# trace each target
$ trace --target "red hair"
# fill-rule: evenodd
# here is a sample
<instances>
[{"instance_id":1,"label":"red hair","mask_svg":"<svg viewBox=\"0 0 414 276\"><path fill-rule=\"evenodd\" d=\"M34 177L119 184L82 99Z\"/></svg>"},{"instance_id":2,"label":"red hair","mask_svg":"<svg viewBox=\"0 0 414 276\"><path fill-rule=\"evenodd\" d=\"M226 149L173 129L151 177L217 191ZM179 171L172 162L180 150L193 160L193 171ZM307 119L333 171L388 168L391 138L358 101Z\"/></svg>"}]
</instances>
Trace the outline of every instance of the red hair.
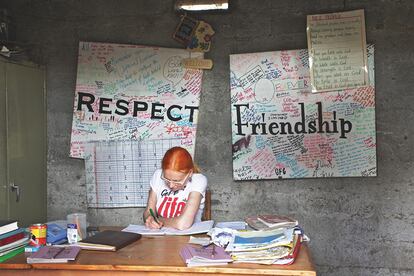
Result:
<instances>
[{"instance_id":1,"label":"red hair","mask_svg":"<svg viewBox=\"0 0 414 276\"><path fill-rule=\"evenodd\" d=\"M191 170L193 170L193 172L198 172L198 168L194 165L192 158L189 152L185 149L181 147L173 147L168 150L165 154L162 160L162 168L163 170L168 169L181 172L187 173Z\"/></svg>"}]
</instances>

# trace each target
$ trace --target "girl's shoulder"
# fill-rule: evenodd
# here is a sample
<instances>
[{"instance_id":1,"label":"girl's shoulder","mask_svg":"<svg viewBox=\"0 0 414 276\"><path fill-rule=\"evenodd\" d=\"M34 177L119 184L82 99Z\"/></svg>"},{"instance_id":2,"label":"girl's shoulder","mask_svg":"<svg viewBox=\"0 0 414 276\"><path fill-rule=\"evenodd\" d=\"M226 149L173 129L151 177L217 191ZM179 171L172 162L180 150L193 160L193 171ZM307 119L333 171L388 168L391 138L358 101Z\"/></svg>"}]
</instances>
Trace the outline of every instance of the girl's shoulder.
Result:
<instances>
[{"instance_id":1,"label":"girl's shoulder","mask_svg":"<svg viewBox=\"0 0 414 276\"><path fill-rule=\"evenodd\" d=\"M153 174L155 176L161 176L162 172L162 169L156 169Z\"/></svg>"},{"instance_id":2,"label":"girl's shoulder","mask_svg":"<svg viewBox=\"0 0 414 276\"><path fill-rule=\"evenodd\" d=\"M204 175L200 173L194 173L192 176L192 180L195 182L207 182L207 177Z\"/></svg>"}]
</instances>

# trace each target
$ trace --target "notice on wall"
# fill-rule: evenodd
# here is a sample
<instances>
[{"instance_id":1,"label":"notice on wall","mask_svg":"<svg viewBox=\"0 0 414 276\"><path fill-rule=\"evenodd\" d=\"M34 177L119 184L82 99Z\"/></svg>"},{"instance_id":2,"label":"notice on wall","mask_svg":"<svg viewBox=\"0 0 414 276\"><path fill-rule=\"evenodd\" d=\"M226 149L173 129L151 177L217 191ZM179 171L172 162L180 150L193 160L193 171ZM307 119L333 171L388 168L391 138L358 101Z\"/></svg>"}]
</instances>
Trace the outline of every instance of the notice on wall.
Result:
<instances>
[{"instance_id":1,"label":"notice on wall","mask_svg":"<svg viewBox=\"0 0 414 276\"><path fill-rule=\"evenodd\" d=\"M367 85L368 79L365 25L364 10L357 10L348 12L314 15L307 15L307 34L310 65L310 72L312 92L319 92L336 90L363 86Z\"/></svg>"},{"instance_id":2,"label":"notice on wall","mask_svg":"<svg viewBox=\"0 0 414 276\"><path fill-rule=\"evenodd\" d=\"M367 86L340 90L327 93L311 93L308 50L296 50L230 55L230 72L232 128L233 175L235 180L294 178L345 177L375 176L377 171L376 156L374 65L374 48L372 44L367 48L368 56L369 81Z\"/></svg>"},{"instance_id":3,"label":"notice on wall","mask_svg":"<svg viewBox=\"0 0 414 276\"><path fill-rule=\"evenodd\" d=\"M150 181L155 170L161 168L161 162L164 155L167 150L175 146L180 146L181 142L180 139L158 140L151 140L139 141L135 140L127 141L116 141L88 143L85 148L85 162L87 201L88 208L110 208L133 207L145 207L147 203L150 186Z\"/></svg>"},{"instance_id":4,"label":"notice on wall","mask_svg":"<svg viewBox=\"0 0 414 276\"><path fill-rule=\"evenodd\" d=\"M189 150L193 155L195 142L199 101L201 90L202 70L183 68L182 59L193 58L203 58L203 53L190 53L183 49L174 49L132 45L88 42L80 42L75 97L74 102L70 157L84 158L84 143L95 141L116 141L166 139L180 139L181 145Z\"/></svg>"}]
</instances>

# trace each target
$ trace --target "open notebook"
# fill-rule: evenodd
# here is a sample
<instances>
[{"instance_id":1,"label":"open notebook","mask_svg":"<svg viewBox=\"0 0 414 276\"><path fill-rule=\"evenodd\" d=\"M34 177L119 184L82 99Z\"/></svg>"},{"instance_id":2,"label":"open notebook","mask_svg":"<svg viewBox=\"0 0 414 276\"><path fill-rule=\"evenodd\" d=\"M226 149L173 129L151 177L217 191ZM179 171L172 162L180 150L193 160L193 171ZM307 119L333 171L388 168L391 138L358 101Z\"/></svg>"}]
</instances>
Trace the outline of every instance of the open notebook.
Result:
<instances>
[{"instance_id":1,"label":"open notebook","mask_svg":"<svg viewBox=\"0 0 414 276\"><path fill-rule=\"evenodd\" d=\"M195 223L189 228L185 230L179 230L172 228L168 227L164 227L160 229L150 229L142 225L137 225L131 224L121 231L136 233L143 235L189 235L209 232L208 231L212 228L214 224L214 220L204 221Z\"/></svg>"}]
</instances>

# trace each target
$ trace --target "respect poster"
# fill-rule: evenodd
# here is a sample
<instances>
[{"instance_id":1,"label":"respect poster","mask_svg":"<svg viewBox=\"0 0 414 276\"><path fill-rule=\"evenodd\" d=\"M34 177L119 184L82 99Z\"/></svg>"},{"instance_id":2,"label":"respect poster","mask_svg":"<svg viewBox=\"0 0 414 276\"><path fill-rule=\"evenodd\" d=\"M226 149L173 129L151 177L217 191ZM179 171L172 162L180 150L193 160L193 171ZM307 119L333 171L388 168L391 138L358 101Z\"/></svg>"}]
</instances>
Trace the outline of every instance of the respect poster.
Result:
<instances>
[{"instance_id":1,"label":"respect poster","mask_svg":"<svg viewBox=\"0 0 414 276\"><path fill-rule=\"evenodd\" d=\"M199 101L201 90L202 70L183 68L182 59L187 58L203 58L203 53L191 53L185 50L132 45L90 42L80 42L79 50L76 87L74 103L70 153L70 157L83 158L86 143L96 141L117 141L167 139L180 139L183 147L194 153Z\"/></svg>"}]
</instances>

